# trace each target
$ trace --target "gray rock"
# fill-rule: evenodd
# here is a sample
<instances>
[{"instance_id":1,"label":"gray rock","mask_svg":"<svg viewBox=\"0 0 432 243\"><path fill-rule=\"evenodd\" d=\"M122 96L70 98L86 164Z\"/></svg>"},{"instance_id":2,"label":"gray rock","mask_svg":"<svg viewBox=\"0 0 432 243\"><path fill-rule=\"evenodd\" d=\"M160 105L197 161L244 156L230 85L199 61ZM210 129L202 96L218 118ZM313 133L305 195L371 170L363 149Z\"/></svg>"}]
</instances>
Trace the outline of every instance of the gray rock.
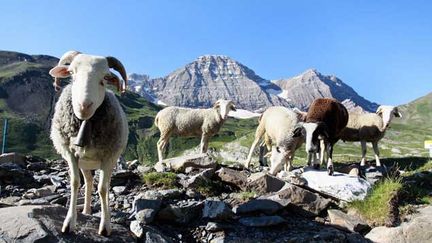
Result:
<instances>
[{"instance_id":1,"label":"gray rock","mask_svg":"<svg viewBox=\"0 0 432 243\"><path fill-rule=\"evenodd\" d=\"M132 211L132 215L134 215L141 211L145 209L151 209L155 211L156 212L160 209L162 201L159 199L145 199L139 198L134 200L133 205Z\"/></svg>"},{"instance_id":2,"label":"gray rock","mask_svg":"<svg viewBox=\"0 0 432 243\"><path fill-rule=\"evenodd\" d=\"M249 217L241 218L239 221L241 224L246 226L253 227L263 227L277 225L286 222L286 220L279 216L262 216L258 217Z\"/></svg>"},{"instance_id":3,"label":"gray rock","mask_svg":"<svg viewBox=\"0 0 432 243\"><path fill-rule=\"evenodd\" d=\"M188 201L184 202L180 202L176 204L171 204L159 211L157 215L157 219L173 222L173 221L181 224L185 224L190 222L194 219L198 218L201 214L203 205L201 202L193 201Z\"/></svg>"},{"instance_id":4,"label":"gray rock","mask_svg":"<svg viewBox=\"0 0 432 243\"><path fill-rule=\"evenodd\" d=\"M358 217L354 215L349 215L339 210L334 209L331 209L327 210L329 218L330 218L330 223L336 227L353 232L357 232L361 233L369 230L370 228L368 224L364 221Z\"/></svg>"},{"instance_id":5,"label":"gray rock","mask_svg":"<svg viewBox=\"0 0 432 243\"><path fill-rule=\"evenodd\" d=\"M374 242L390 243L395 242L432 242L432 231L430 230L432 227L432 206L427 206L419 210L419 212L412 216L411 220L403 223L397 227L377 227L373 229L364 237Z\"/></svg>"},{"instance_id":6,"label":"gray rock","mask_svg":"<svg viewBox=\"0 0 432 243\"><path fill-rule=\"evenodd\" d=\"M149 224L153 222L156 215L158 211L158 210L147 208L142 210L141 210L136 213L135 216L136 220L143 224Z\"/></svg>"},{"instance_id":7,"label":"gray rock","mask_svg":"<svg viewBox=\"0 0 432 243\"><path fill-rule=\"evenodd\" d=\"M141 238L143 236L144 232L143 228L139 221L137 220L130 222L130 230L136 237Z\"/></svg>"},{"instance_id":8,"label":"gray rock","mask_svg":"<svg viewBox=\"0 0 432 243\"><path fill-rule=\"evenodd\" d=\"M122 194L126 191L126 187L124 186L114 186L112 189L115 195L117 195L117 196Z\"/></svg>"},{"instance_id":9,"label":"gray rock","mask_svg":"<svg viewBox=\"0 0 432 243\"><path fill-rule=\"evenodd\" d=\"M78 213L77 224L77 231L70 234L61 234L61 227L67 212L66 208L58 206L20 206L16 207L0 208L0 238L8 242L135 242L135 238L129 233L128 229L116 224L112 224L112 235L109 237L104 237L97 234L100 219L95 217L84 215Z\"/></svg>"},{"instance_id":10,"label":"gray rock","mask_svg":"<svg viewBox=\"0 0 432 243\"><path fill-rule=\"evenodd\" d=\"M213 168L209 168L193 176L186 176L180 177L179 183L185 188L195 188L200 185L203 185L203 183L209 182L215 171Z\"/></svg>"},{"instance_id":11,"label":"gray rock","mask_svg":"<svg viewBox=\"0 0 432 243\"><path fill-rule=\"evenodd\" d=\"M276 192L280 190L286 183L286 182L278 178L262 172L258 172L258 173L253 174L249 177L249 181L247 187L248 190L253 191L259 194L264 194L270 192Z\"/></svg>"},{"instance_id":12,"label":"gray rock","mask_svg":"<svg viewBox=\"0 0 432 243\"><path fill-rule=\"evenodd\" d=\"M25 163L26 161L26 157L20 154L13 152L9 153L5 153L0 155L0 164L9 163L13 163L18 165L22 168L24 168L26 167Z\"/></svg>"},{"instance_id":13,"label":"gray rock","mask_svg":"<svg viewBox=\"0 0 432 243\"><path fill-rule=\"evenodd\" d=\"M163 162L167 167L168 168L178 172L184 172L184 171L187 167L200 168L210 168L214 169L217 165L215 160L207 154L205 153L200 153L202 154L197 154L177 157L169 159L164 160Z\"/></svg>"},{"instance_id":14,"label":"gray rock","mask_svg":"<svg viewBox=\"0 0 432 243\"><path fill-rule=\"evenodd\" d=\"M233 228L233 226L216 222L208 222L205 228L207 231L211 232L215 232L220 231L225 229L229 229Z\"/></svg>"},{"instance_id":15,"label":"gray rock","mask_svg":"<svg viewBox=\"0 0 432 243\"><path fill-rule=\"evenodd\" d=\"M276 213L276 212L284 207L284 206L279 203L272 200L266 199L256 199L252 200L236 206L232 209L235 214L244 214L260 212L269 215Z\"/></svg>"},{"instance_id":16,"label":"gray rock","mask_svg":"<svg viewBox=\"0 0 432 243\"><path fill-rule=\"evenodd\" d=\"M204 202L203 213L203 217L206 218L223 220L230 219L233 217L233 213L230 206L226 203L222 201L213 201L207 200Z\"/></svg>"},{"instance_id":17,"label":"gray rock","mask_svg":"<svg viewBox=\"0 0 432 243\"><path fill-rule=\"evenodd\" d=\"M236 186L241 189L244 190L246 189L248 184L247 175L245 172L231 169L222 167L221 169L220 169L216 172L221 181Z\"/></svg>"}]
</instances>

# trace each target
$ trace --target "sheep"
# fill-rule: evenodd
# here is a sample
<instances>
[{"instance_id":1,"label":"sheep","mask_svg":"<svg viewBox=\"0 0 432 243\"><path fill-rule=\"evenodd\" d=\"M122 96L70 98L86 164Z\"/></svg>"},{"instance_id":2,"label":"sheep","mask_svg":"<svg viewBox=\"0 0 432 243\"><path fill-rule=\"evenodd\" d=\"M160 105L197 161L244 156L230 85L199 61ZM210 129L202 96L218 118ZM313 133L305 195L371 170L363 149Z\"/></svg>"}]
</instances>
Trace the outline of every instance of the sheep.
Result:
<instances>
[{"instance_id":1,"label":"sheep","mask_svg":"<svg viewBox=\"0 0 432 243\"><path fill-rule=\"evenodd\" d=\"M277 106L269 108L261 115L257 129L256 128L255 138L250 149L248 157L243 163L244 168L248 168L251 161L254 150L256 146L264 135L264 142L271 154L270 159L271 163L269 172L274 175L281 170L283 164L286 171L290 171L292 168L292 162L295 152L303 143L304 139L301 135L301 131L296 127L301 120L302 122L302 114L285 107Z\"/></svg>"},{"instance_id":2,"label":"sheep","mask_svg":"<svg viewBox=\"0 0 432 243\"><path fill-rule=\"evenodd\" d=\"M71 188L71 197L68 211L62 227L62 232L71 232L75 230L77 214L76 209L78 190L80 186L79 168L83 175L85 183L85 196L83 214L91 214L91 196L93 188L93 177L90 170L101 169L98 188L101 204L101 219L98 233L107 236L111 234L110 213L108 198L108 192L113 168L126 146L128 137L128 126L126 116L113 92L106 89L107 84L115 84L123 93L126 83L119 85L120 81L116 75L110 72L110 67L120 73L123 80L126 81L126 72L120 61L113 57L105 57L88 55L73 51L69 51L62 56L57 65L48 72L55 78L55 85L59 84L59 78L72 77L72 82L64 88L56 104L52 122L50 136L56 150L66 161L69 167ZM74 140L82 134L84 138L83 143Z\"/></svg>"},{"instance_id":3,"label":"sheep","mask_svg":"<svg viewBox=\"0 0 432 243\"><path fill-rule=\"evenodd\" d=\"M402 114L399 112L397 107L391 106L379 106L376 113L349 113L349 120L347 125L340 135L341 140L346 141L360 141L362 149L362 157L360 165L363 166L366 164L366 142L371 142L372 143L375 155L376 164L379 168L381 164L379 157L378 141L382 139L385 134L387 128L389 128L390 123L394 117L402 117Z\"/></svg>"},{"instance_id":4,"label":"sheep","mask_svg":"<svg viewBox=\"0 0 432 243\"><path fill-rule=\"evenodd\" d=\"M227 118L229 111L236 111L236 108L233 102L229 100L217 100L212 108L204 109L195 109L178 107L174 106L165 108L157 113L155 120L155 124L160 131L160 138L157 143L157 146L159 163L162 163L163 157L163 152L171 136L176 135L184 137L193 136L201 136L200 149L201 153L207 153L209 138L217 134Z\"/></svg>"},{"instance_id":5,"label":"sheep","mask_svg":"<svg viewBox=\"0 0 432 243\"><path fill-rule=\"evenodd\" d=\"M301 124L302 128L302 133L305 133L306 141L306 152L308 155L307 164L310 165L313 157L314 161L314 166L317 170L324 161L324 153L327 152L327 170L329 175L333 175L334 169L332 160L333 146L339 139L340 134L347 124L349 115L347 110L341 103L334 99L328 98L318 98L313 101L308 110L305 123ZM318 153L320 156L320 162L318 165L316 156Z\"/></svg>"}]
</instances>

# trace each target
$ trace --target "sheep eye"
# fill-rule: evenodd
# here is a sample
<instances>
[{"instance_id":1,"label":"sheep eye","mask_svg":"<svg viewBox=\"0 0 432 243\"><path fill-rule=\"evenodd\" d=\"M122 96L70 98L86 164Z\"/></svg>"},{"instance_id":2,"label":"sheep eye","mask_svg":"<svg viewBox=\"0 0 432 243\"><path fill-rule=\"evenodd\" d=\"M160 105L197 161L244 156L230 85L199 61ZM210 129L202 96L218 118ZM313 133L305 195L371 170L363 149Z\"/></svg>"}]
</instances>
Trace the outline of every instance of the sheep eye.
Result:
<instances>
[{"instance_id":1,"label":"sheep eye","mask_svg":"<svg viewBox=\"0 0 432 243\"><path fill-rule=\"evenodd\" d=\"M279 147L276 147L276 150L279 154L280 152L280 151Z\"/></svg>"}]
</instances>

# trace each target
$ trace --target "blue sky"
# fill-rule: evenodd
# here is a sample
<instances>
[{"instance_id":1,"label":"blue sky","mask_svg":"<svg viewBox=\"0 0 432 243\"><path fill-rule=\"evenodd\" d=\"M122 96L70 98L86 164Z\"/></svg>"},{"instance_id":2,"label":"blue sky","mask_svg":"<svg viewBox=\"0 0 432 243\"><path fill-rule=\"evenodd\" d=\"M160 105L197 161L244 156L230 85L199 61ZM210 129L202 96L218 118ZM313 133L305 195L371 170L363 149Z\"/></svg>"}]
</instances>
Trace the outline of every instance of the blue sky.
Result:
<instances>
[{"instance_id":1,"label":"blue sky","mask_svg":"<svg viewBox=\"0 0 432 243\"><path fill-rule=\"evenodd\" d=\"M45 54L60 56L67 50L74 49L93 54L116 56L123 62L129 72L146 73L153 77L163 76L205 54L221 54L230 56L254 70L257 74L267 79L276 79L294 76L309 68L315 68L323 74L334 74L351 86L363 97L382 104L403 104L432 91L432 1L383 1L379 0L361 1L298 1L222 0L206 1L202 0L140 1L125 0L85 1L11 0L1 1L0 30L0 49L17 51L32 54Z\"/></svg>"}]
</instances>

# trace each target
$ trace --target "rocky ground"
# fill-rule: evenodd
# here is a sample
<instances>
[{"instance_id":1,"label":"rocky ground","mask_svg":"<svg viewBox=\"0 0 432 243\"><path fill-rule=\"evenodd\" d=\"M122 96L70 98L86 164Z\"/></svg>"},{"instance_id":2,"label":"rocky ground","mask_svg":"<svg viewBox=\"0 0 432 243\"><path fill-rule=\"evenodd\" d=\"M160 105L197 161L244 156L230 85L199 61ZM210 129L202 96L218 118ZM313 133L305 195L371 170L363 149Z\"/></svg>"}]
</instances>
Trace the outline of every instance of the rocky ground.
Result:
<instances>
[{"instance_id":1,"label":"rocky ground","mask_svg":"<svg viewBox=\"0 0 432 243\"><path fill-rule=\"evenodd\" d=\"M97 235L97 226L99 221L100 205L96 191L94 194L92 206L94 215L79 215L77 232L65 235L60 233L60 228L66 213L70 192L68 181L68 168L63 160L48 161L40 158L11 154L0 157L0 242L153 242L338 242L392 241L391 237L397 235L403 241L430 239L430 235L411 233L418 226L427 229L432 224L430 208L422 209L419 215L398 227L392 228L378 227L373 229L359 217L341 210L347 201L363 199L375 181L382 177L382 173L372 168L367 168L365 179L358 176L360 169L354 166L343 168L333 177L328 177L324 171L298 170L288 173L280 173L275 177L262 172L252 172L233 166L221 166L206 154L190 155L167 160L162 164L156 164L155 168L140 165L137 161L120 161L113 175L109 197L112 212L113 234L108 238ZM83 189L78 200L79 209L83 208ZM96 184L98 179L97 171L94 179Z\"/></svg>"}]
</instances>

